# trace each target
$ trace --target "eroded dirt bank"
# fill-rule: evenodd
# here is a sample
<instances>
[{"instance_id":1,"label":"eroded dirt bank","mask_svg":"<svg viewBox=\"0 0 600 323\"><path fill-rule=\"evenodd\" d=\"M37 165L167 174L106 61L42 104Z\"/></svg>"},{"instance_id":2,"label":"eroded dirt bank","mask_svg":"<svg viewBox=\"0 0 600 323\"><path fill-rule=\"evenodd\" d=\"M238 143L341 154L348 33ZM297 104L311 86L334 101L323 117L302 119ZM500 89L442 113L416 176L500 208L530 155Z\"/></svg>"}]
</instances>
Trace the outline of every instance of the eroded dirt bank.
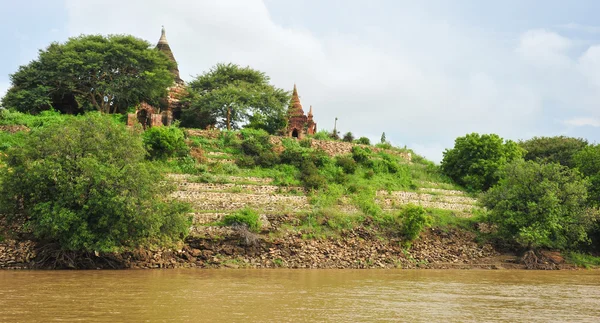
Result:
<instances>
[{"instance_id":1,"label":"eroded dirt bank","mask_svg":"<svg viewBox=\"0 0 600 323\"><path fill-rule=\"evenodd\" d=\"M522 257L499 252L490 244L480 244L475 241L476 235L470 232L456 229L447 230L429 229L409 248L403 247L399 239L383 239L369 228L359 228L343 232L339 237L331 238L309 239L298 233L287 233L276 237L267 234L259 235L251 233L246 230L221 227L188 238L182 249L142 250L118 254L74 253L61 253L49 246L38 247L34 242L9 240L0 243L0 269L68 268L76 269L119 268L416 268L451 269L575 269L572 265L565 264L560 254L547 252L529 253Z\"/></svg>"}]
</instances>

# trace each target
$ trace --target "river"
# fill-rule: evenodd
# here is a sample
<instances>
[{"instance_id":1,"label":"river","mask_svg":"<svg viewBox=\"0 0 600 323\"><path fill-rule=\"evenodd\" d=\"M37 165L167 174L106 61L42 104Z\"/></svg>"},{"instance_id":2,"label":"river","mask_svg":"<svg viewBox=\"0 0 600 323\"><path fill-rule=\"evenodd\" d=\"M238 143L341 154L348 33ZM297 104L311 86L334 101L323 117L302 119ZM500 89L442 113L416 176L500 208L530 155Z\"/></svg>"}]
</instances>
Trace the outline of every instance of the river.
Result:
<instances>
[{"instance_id":1,"label":"river","mask_svg":"<svg viewBox=\"0 0 600 323\"><path fill-rule=\"evenodd\" d=\"M565 271L543 272L538 271L430 270L193 270L55 271L0 271L0 322L374 322L488 322L600 322L600 271Z\"/></svg>"}]
</instances>

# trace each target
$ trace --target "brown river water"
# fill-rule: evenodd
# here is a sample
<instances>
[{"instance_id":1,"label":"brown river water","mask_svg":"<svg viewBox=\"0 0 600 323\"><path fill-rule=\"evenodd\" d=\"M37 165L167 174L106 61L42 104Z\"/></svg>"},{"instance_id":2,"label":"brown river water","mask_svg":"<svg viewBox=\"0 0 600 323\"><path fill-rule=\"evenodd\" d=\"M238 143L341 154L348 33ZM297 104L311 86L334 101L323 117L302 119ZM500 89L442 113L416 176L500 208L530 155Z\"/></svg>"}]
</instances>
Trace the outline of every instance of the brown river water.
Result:
<instances>
[{"instance_id":1,"label":"brown river water","mask_svg":"<svg viewBox=\"0 0 600 323\"><path fill-rule=\"evenodd\" d=\"M544 272L537 271L433 270L194 270L56 271L0 271L0 322L600 322L600 271L566 271Z\"/></svg>"}]
</instances>

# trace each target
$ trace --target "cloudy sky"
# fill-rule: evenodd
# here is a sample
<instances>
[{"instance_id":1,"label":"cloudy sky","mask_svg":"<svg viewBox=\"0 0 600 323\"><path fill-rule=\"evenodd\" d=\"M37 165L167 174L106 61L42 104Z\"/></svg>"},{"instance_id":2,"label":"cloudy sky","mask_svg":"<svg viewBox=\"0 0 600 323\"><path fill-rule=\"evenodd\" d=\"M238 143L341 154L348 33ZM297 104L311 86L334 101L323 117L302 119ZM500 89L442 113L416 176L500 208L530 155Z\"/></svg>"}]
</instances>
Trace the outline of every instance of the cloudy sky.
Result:
<instances>
[{"instance_id":1,"label":"cloudy sky","mask_svg":"<svg viewBox=\"0 0 600 323\"><path fill-rule=\"evenodd\" d=\"M0 41L4 47L0 54L0 96L10 85L9 74L36 57L37 51L53 41L63 41L72 36L91 33L102 34L127 33L154 42L158 41L162 24L166 27L168 39L178 61L182 78L189 80L220 62L231 62L256 68L267 73L275 85L289 90L297 83L305 111L312 105L320 129L333 129L334 117L338 117L338 130L378 140L383 131L395 145L408 147L436 162L441 160L443 149L452 147L455 138L471 132L494 133L510 139L525 139L535 136L565 135L586 138L591 142L600 142L600 24L597 18L600 2L593 0L505 0L501 1L453 0L406 1L402 0L128 0L36 0L22 1L0 0L1 26Z\"/></svg>"}]
</instances>

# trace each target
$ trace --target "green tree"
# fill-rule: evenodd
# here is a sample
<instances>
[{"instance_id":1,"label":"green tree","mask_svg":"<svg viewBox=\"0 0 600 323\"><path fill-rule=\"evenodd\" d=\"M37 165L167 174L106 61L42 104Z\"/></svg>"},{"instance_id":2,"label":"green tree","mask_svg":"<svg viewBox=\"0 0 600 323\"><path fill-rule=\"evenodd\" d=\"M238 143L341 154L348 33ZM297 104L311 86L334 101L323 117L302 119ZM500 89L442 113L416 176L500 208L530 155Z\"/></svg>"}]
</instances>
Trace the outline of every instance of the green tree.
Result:
<instances>
[{"instance_id":1,"label":"green tree","mask_svg":"<svg viewBox=\"0 0 600 323\"><path fill-rule=\"evenodd\" d=\"M386 137L385 132L382 132L381 138L380 139L380 143L385 144L387 141Z\"/></svg>"},{"instance_id":2,"label":"green tree","mask_svg":"<svg viewBox=\"0 0 600 323\"><path fill-rule=\"evenodd\" d=\"M160 98L166 97L166 89L173 84L174 76L169 70L173 64L164 53L150 47L149 42L127 35L83 35L68 40L64 43L53 43L44 50L40 50L38 58L27 65L21 66L11 77L12 86L2 100L2 106L19 111L34 113L53 108L65 113L78 113L90 110L95 110L106 113L112 113L122 111L143 101L158 105Z\"/></svg>"},{"instance_id":3,"label":"green tree","mask_svg":"<svg viewBox=\"0 0 600 323\"><path fill-rule=\"evenodd\" d=\"M92 112L81 117L72 117L63 123L56 123L32 130L21 147L8 149L4 158L6 169L0 173L0 215L5 215L7 221L25 220L25 225L40 241L58 243L64 251L113 251L151 244L171 243L182 239L187 233L190 223L186 205L168 200L171 187L165 184L160 172L145 160L146 153L141 137L112 119Z\"/></svg>"},{"instance_id":4,"label":"green tree","mask_svg":"<svg viewBox=\"0 0 600 323\"><path fill-rule=\"evenodd\" d=\"M285 127L286 123L286 108L290 98L290 94L269 84L269 77L262 72L253 69L249 67L243 67L233 64L218 64L208 72L199 76L189 84L189 93L185 99L186 105L182 112L182 126L203 128L213 125L228 129L238 129L244 124L251 128L262 129L272 134Z\"/></svg>"},{"instance_id":5,"label":"green tree","mask_svg":"<svg viewBox=\"0 0 600 323\"><path fill-rule=\"evenodd\" d=\"M574 166L585 176L589 178L590 183L590 187L588 191L588 200L590 205L598 207L600 206L600 145L590 145L577 152L573 157Z\"/></svg>"},{"instance_id":6,"label":"green tree","mask_svg":"<svg viewBox=\"0 0 600 323\"><path fill-rule=\"evenodd\" d=\"M525 150L524 159L543 162L555 162L568 167L575 167L573 156L588 145L587 140L580 138L575 138L563 136L556 136L554 137L537 137L524 141L520 141L519 145Z\"/></svg>"},{"instance_id":7,"label":"green tree","mask_svg":"<svg viewBox=\"0 0 600 323\"><path fill-rule=\"evenodd\" d=\"M497 173L505 164L513 160L521 158L523 151L515 142L508 140L505 142L502 138L495 134L482 134L473 133L456 139L454 148L445 150L441 166L442 172L454 180L454 181L472 191L484 191L488 189L498 181L499 177Z\"/></svg>"},{"instance_id":8,"label":"green tree","mask_svg":"<svg viewBox=\"0 0 600 323\"><path fill-rule=\"evenodd\" d=\"M587 189L587 183L577 171L556 163L542 164L531 161L517 160L505 166L501 172L502 177L498 183L482 196L481 203L490 210L489 221L497 225L499 236L526 248L555 248L564 249L575 246L580 243L588 241L587 233L592 224L595 217L591 211L586 207Z\"/></svg>"}]
</instances>

